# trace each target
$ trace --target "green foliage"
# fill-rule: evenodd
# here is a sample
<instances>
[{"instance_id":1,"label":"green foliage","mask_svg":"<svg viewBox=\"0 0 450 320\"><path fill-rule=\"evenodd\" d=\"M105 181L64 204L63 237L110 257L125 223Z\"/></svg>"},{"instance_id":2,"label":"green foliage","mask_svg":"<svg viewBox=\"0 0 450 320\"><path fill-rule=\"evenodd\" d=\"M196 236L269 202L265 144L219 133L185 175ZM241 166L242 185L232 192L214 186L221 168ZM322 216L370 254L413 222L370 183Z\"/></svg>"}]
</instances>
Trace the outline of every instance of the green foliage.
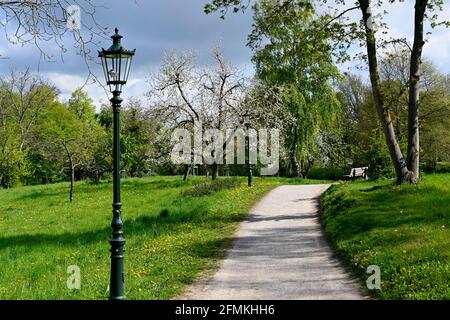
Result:
<instances>
[{"instance_id":1,"label":"green foliage","mask_svg":"<svg viewBox=\"0 0 450 320\"><path fill-rule=\"evenodd\" d=\"M39 153L35 153L30 150L27 153L26 157L26 161L28 169L26 174L23 174L21 180L26 185L34 185L61 182L65 180L65 175L64 177L58 176L55 163L50 159Z\"/></svg>"},{"instance_id":2,"label":"green foliage","mask_svg":"<svg viewBox=\"0 0 450 320\"><path fill-rule=\"evenodd\" d=\"M81 119L85 122L92 122L95 118L95 105L93 105L93 100L89 97L87 93L78 88L73 92L69 101L68 107L72 111Z\"/></svg>"},{"instance_id":3,"label":"green foliage","mask_svg":"<svg viewBox=\"0 0 450 320\"><path fill-rule=\"evenodd\" d=\"M428 62L423 66L426 67L424 74L424 89L421 95L421 159L427 163L427 166L436 167L438 162L450 162L450 119L450 77L440 73L432 63Z\"/></svg>"},{"instance_id":4,"label":"green foliage","mask_svg":"<svg viewBox=\"0 0 450 320\"><path fill-rule=\"evenodd\" d=\"M28 177L33 169L28 160L29 146L35 143L32 132L37 122L51 105L57 97L57 92L55 88L39 76L32 74L28 70L19 73L11 72L10 77L0 78L0 187L11 187L18 184Z\"/></svg>"},{"instance_id":5,"label":"green foliage","mask_svg":"<svg viewBox=\"0 0 450 320\"><path fill-rule=\"evenodd\" d=\"M320 149L317 142L319 133L329 130L338 131L340 104L336 97L332 84L339 78L339 72L333 62L327 34L321 31L313 22L315 15L315 10L309 1L294 1L285 3L282 10L278 10L276 2L266 0L257 2L254 6L254 28L249 38L249 45L254 51L253 61L256 65L258 77L269 84L284 87L284 101L294 121L286 126L284 131L287 153L290 159L292 175L299 175L309 161L317 159Z\"/></svg>"},{"instance_id":6,"label":"green foliage","mask_svg":"<svg viewBox=\"0 0 450 320\"><path fill-rule=\"evenodd\" d=\"M389 152L385 143L384 138L378 130L374 130L371 138L371 143L369 144L367 149L360 149L359 152L360 156L359 159L358 164L362 166L368 166L369 168L368 172L369 178L375 180L384 177L393 177L394 174L389 155Z\"/></svg>"},{"instance_id":7,"label":"green foliage","mask_svg":"<svg viewBox=\"0 0 450 320\"><path fill-rule=\"evenodd\" d=\"M233 12L236 13L245 10L248 6L249 2L245 3L243 2L245 1L237 0L213 0L212 2L207 4L204 6L204 10L206 14L209 14L215 11L219 11L221 14L221 18L224 19L229 7L231 7Z\"/></svg>"},{"instance_id":8,"label":"green foliage","mask_svg":"<svg viewBox=\"0 0 450 320\"><path fill-rule=\"evenodd\" d=\"M42 118L36 127L35 132L35 137L41 142L37 147L38 150L54 161L60 161L60 166L64 167L69 157L74 157L75 162L80 162L82 157L81 153L85 151L83 140L84 132L83 122L73 110L60 103L55 103Z\"/></svg>"},{"instance_id":9,"label":"green foliage","mask_svg":"<svg viewBox=\"0 0 450 320\"><path fill-rule=\"evenodd\" d=\"M16 150L8 150L5 158L0 159L0 188L10 188L18 185L20 181L20 177L21 177L24 171L24 160L21 153Z\"/></svg>"},{"instance_id":10,"label":"green foliage","mask_svg":"<svg viewBox=\"0 0 450 320\"><path fill-rule=\"evenodd\" d=\"M126 106L123 111L121 137L122 151L122 169L126 171L128 175L133 177L144 176L150 168L149 161L153 151L153 144L156 139L158 125L155 124L151 118L147 117L139 100L131 100Z\"/></svg>"},{"instance_id":11,"label":"green foliage","mask_svg":"<svg viewBox=\"0 0 450 320\"><path fill-rule=\"evenodd\" d=\"M449 161L450 149L450 135L447 129L450 127L448 77L439 74L421 55L423 23L421 17L434 28L440 26L450 26L450 21L442 20L443 0L416 3L416 39L414 48L405 43L403 38L391 39L387 37L389 25L383 20L383 15L377 16L377 32L370 32L371 28L366 29L364 19L347 16L349 12L356 10L365 15L370 15L367 8L382 7L382 1L369 4L369 1L357 1L354 7L347 7L344 12L339 9L345 2L340 0L332 1L336 7L326 1L310 1L306 0L280 1L264 0L258 1L226 0L211 0L204 8L206 13L219 12L223 19L228 11L240 12L251 6L254 10L254 29L249 38L249 44L255 52L254 59L259 76L267 81L282 83L297 83L305 99L315 94L306 94L310 88L327 88L326 80L333 72L332 55L339 62L349 61L352 54L365 61L371 61L371 78L380 80L373 84L374 92L381 92L377 98L380 122L374 122L379 129L382 122L394 129L395 135L389 130L383 131L392 150L399 144L400 148L396 153L410 154L413 143L408 143L408 132L415 129L408 124L408 110L415 110L415 103L409 101L409 92L414 81L410 82L410 72L416 73L413 67L417 63L421 65L420 96L420 159L425 159L429 167L435 167L437 161ZM360 95L346 101L351 103L343 109L344 123L344 134L346 157L351 160L355 151L368 151L365 157L375 164L373 175L379 176L389 173L384 168L384 159L376 159L375 152L381 148L369 146L370 141L360 141L352 138L352 126L358 134L363 127L370 126L368 133L373 129L370 122L377 117L374 108L370 109L372 119L362 124L356 112L371 99L371 106L375 106L373 98L367 96L360 100ZM297 136L295 123L286 134L287 153L291 160L291 168L282 167L283 172L296 169L296 156L305 157L304 153L315 152ZM349 49L359 42L363 46L369 44L366 52L350 53ZM377 61L378 54L392 45L394 50ZM392 156L392 162L398 169L404 159ZM387 111L391 119L388 124L382 114ZM337 134L341 134L341 127L331 129ZM354 160L358 162L361 158L358 154ZM306 105L310 106L315 104L308 101ZM357 122L348 124L344 120ZM303 120L307 126L308 121Z\"/></svg>"},{"instance_id":12,"label":"green foliage","mask_svg":"<svg viewBox=\"0 0 450 320\"><path fill-rule=\"evenodd\" d=\"M95 108L92 104L92 100L81 90L77 90L73 95L68 105L54 102L37 122L33 132L35 143L29 148L35 156L33 160L40 160L39 163L33 163L32 170L35 180L38 179L39 172L34 168L45 167L45 176L50 175L48 161L53 162L53 169L58 172L59 179L64 176L72 178L84 179L91 176L97 183L102 173L108 167L105 163L110 153L106 133L97 121L94 114Z\"/></svg>"},{"instance_id":13,"label":"green foliage","mask_svg":"<svg viewBox=\"0 0 450 320\"><path fill-rule=\"evenodd\" d=\"M424 165L424 171L429 174L434 173L444 174L445 173L450 173L450 162L436 162L435 164L429 165Z\"/></svg>"},{"instance_id":14,"label":"green foliage","mask_svg":"<svg viewBox=\"0 0 450 320\"><path fill-rule=\"evenodd\" d=\"M347 169L339 168L334 168L330 167L326 168L312 168L308 174L308 179L325 180L330 180L335 181L342 180L343 176L349 173L345 171Z\"/></svg>"},{"instance_id":15,"label":"green foliage","mask_svg":"<svg viewBox=\"0 0 450 320\"><path fill-rule=\"evenodd\" d=\"M112 128L113 124L113 113L112 109L110 105L102 105L100 111L96 116L97 119L101 126L108 130Z\"/></svg>"},{"instance_id":16,"label":"green foliage","mask_svg":"<svg viewBox=\"0 0 450 320\"><path fill-rule=\"evenodd\" d=\"M231 189L239 187L242 183L240 179L232 177L234 178L224 178L208 182L197 184L190 188L182 192L183 197L200 197L224 190Z\"/></svg>"},{"instance_id":17,"label":"green foliage","mask_svg":"<svg viewBox=\"0 0 450 320\"><path fill-rule=\"evenodd\" d=\"M404 300L429 299L446 300L450 299L449 281L450 267L450 224L450 199L447 195L450 191L450 174L425 176L418 187L408 185L394 186L393 181L377 182L356 182L334 187L324 197L324 217L325 229L339 256L343 257L352 268L361 276L361 280L365 283L367 266L374 265L381 267L381 291L373 291L374 296L383 299L399 299Z\"/></svg>"},{"instance_id":18,"label":"green foliage","mask_svg":"<svg viewBox=\"0 0 450 320\"><path fill-rule=\"evenodd\" d=\"M19 152L18 146L19 142L18 136L15 131L15 127L5 121L0 127L0 188L9 188L18 184L23 171L23 167L24 163L23 154Z\"/></svg>"},{"instance_id":19,"label":"green foliage","mask_svg":"<svg viewBox=\"0 0 450 320\"><path fill-rule=\"evenodd\" d=\"M385 140L377 118L372 93L362 79L348 73L340 86L340 99L344 108L344 139L347 145L346 152L346 157L352 160L356 166L369 166L369 177L376 179L382 177L390 177L394 174ZM443 75L428 61L424 60L422 67L421 94L421 120L420 124L421 158L427 168L433 172L437 162L442 161L448 161L450 153L450 139L449 128L450 110L449 79ZM393 126L402 150L407 150L407 138L406 133L408 125L408 65L408 57L401 53L394 52L383 59L380 66L382 79L381 88L385 104L391 113L393 121Z\"/></svg>"},{"instance_id":20,"label":"green foliage","mask_svg":"<svg viewBox=\"0 0 450 320\"><path fill-rule=\"evenodd\" d=\"M450 173L450 162L438 162L436 168L436 173Z\"/></svg>"}]
</instances>

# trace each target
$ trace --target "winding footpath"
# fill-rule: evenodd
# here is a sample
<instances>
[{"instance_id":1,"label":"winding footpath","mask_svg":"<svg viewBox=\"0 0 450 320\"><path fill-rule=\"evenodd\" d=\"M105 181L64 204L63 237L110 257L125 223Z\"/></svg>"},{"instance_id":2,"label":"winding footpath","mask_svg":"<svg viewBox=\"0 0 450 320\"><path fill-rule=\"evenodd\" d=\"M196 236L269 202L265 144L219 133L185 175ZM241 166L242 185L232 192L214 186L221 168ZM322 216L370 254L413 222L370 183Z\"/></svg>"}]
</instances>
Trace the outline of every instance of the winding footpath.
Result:
<instances>
[{"instance_id":1,"label":"winding footpath","mask_svg":"<svg viewBox=\"0 0 450 320\"><path fill-rule=\"evenodd\" d=\"M266 300L351 299L365 299L364 294L358 282L350 276L335 258L322 232L319 217L319 203L321 195L331 186L327 185L305 185L301 186L282 186L269 193L253 210L247 220L242 223L237 233L235 242L219 269L211 279L198 280L181 299L210 300Z\"/></svg>"}]
</instances>

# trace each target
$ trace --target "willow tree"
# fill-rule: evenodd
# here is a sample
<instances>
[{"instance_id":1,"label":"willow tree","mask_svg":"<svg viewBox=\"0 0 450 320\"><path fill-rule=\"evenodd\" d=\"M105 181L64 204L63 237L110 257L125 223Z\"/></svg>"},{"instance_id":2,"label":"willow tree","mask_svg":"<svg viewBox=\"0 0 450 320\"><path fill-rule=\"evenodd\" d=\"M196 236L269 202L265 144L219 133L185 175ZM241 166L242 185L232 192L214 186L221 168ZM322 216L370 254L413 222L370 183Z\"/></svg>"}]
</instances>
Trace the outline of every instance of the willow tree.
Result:
<instances>
[{"instance_id":1,"label":"willow tree","mask_svg":"<svg viewBox=\"0 0 450 320\"><path fill-rule=\"evenodd\" d=\"M381 15L376 16L373 12L384 4L382 1L360 0L350 2L345 0L335 0L336 7L332 9L327 0L306 1L302 0L272 0L273 5L277 8L272 13L277 14L284 11L293 3L313 3L319 6L323 4L322 15L316 17L316 22L324 18L328 19L319 30L327 31L336 40L335 51L343 54L352 44L360 42L366 51L362 56L367 61L376 109L395 170L398 184L405 182L417 183L419 179L419 157L420 149L419 128L420 86L422 54L426 42L425 23L429 23L432 28L441 25L449 25L449 21L439 21L438 12L443 10L444 0L414 0L414 13L411 18L414 27L412 44L405 38L382 38L388 27L382 20ZM393 42L402 43L408 48L410 56L408 91L408 142L406 158L398 142L393 124L391 112L386 105L380 88L379 57L385 44ZM230 7L235 13L246 9L253 3L257 4L262 1L240 0L213 0L205 6L205 13L219 11L224 17ZM361 14L359 19L352 20L347 13L358 10ZM390 0L388 3L400 2L404 6L412 5L410 2Z\"/></svg>"},{"instance_id":2,"label":"willow tree","mask_svg":"<svg viewBox=\"0 0 450 320\"><path fill-rule=\"evenodd\" d=\"M254 27L249 39L249 45L254 51L253 61L256 65L257 77L269 84L284 87L284 99L294 121L285 127L285 141L292 173L295 176L305 175L311 168L318 151L317 142L320 132L328 129L334 124L339 110L339 104L334 93L332 83L339 77L339 73L333 62L331 52L326 33L314 27L314 18L315 10L309 2L299 1L293 1L285 4L281 11L274 1L263 0L254 5Z\"/></svg>"}]
</instances>

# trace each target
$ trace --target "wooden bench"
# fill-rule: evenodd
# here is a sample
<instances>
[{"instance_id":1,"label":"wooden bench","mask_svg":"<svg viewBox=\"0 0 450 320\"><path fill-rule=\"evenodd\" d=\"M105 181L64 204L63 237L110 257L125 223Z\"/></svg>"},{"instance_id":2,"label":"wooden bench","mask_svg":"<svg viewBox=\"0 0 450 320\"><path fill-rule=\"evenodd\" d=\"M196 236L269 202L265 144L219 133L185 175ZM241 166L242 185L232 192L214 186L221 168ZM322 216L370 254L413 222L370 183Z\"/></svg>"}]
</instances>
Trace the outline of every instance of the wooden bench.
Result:
<instances>
[{"instance_id":1,"label":"wooden bench","mask_svg":"<svg viewBox=\"0 0 450 320\"><path fill-rule=\"evenodd\" d=\"M360 168L352 168L350 174L344 176L344 180L352 180L361 179L359 178L366 180L368 179L368 167L362 167Z\"/></svg>"}]
</instances>

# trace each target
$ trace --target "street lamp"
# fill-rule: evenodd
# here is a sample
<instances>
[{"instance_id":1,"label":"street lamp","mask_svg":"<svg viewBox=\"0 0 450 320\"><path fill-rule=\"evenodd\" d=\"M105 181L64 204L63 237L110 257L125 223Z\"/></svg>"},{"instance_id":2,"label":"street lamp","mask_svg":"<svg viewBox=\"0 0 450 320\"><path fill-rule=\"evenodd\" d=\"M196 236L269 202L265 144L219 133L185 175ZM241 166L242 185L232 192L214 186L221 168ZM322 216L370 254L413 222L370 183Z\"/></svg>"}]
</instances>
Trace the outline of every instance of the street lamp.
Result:
<instances>
[{"instance_id":1,"label":"street lamp","mask_svg":"<svg viewBox=\"0 0 450 320\"><path fill-rule=\"evenodd\" d=\"M107 50L103 49L99 52L107 84L113 96L111 100L113 111L113 178L113 218L111 226L113 230L110 242L111 248L111 259L110 300L125 300L124 285L125 280L124 265L124 252L125 240L123 236L123 223L121 215L121 209L122 205L120 191L120 112L122 100L120 96L123 87L127 82L133 56L135 55L135 50L130 51L125 49L121 44L122 37L118 33L117 27L114 34L111 38L113 39L113 45Z\"/></svg>"},{"instance_id":2,"label":"street lamp","mask_svg":"<svg viewBox=\"0 0 450 320\"><path fill-rule=\"evenodd\" d=\"M246 126L247 134L247 145L248 155L247 159L248 171L248 186L251 187L253 186L253 180L252 165L250 159L250 137L249 132L251 124L251 117L250 113L247 110L243 115L243 121L245 128Z\"/></svg>"}]
</instances>

